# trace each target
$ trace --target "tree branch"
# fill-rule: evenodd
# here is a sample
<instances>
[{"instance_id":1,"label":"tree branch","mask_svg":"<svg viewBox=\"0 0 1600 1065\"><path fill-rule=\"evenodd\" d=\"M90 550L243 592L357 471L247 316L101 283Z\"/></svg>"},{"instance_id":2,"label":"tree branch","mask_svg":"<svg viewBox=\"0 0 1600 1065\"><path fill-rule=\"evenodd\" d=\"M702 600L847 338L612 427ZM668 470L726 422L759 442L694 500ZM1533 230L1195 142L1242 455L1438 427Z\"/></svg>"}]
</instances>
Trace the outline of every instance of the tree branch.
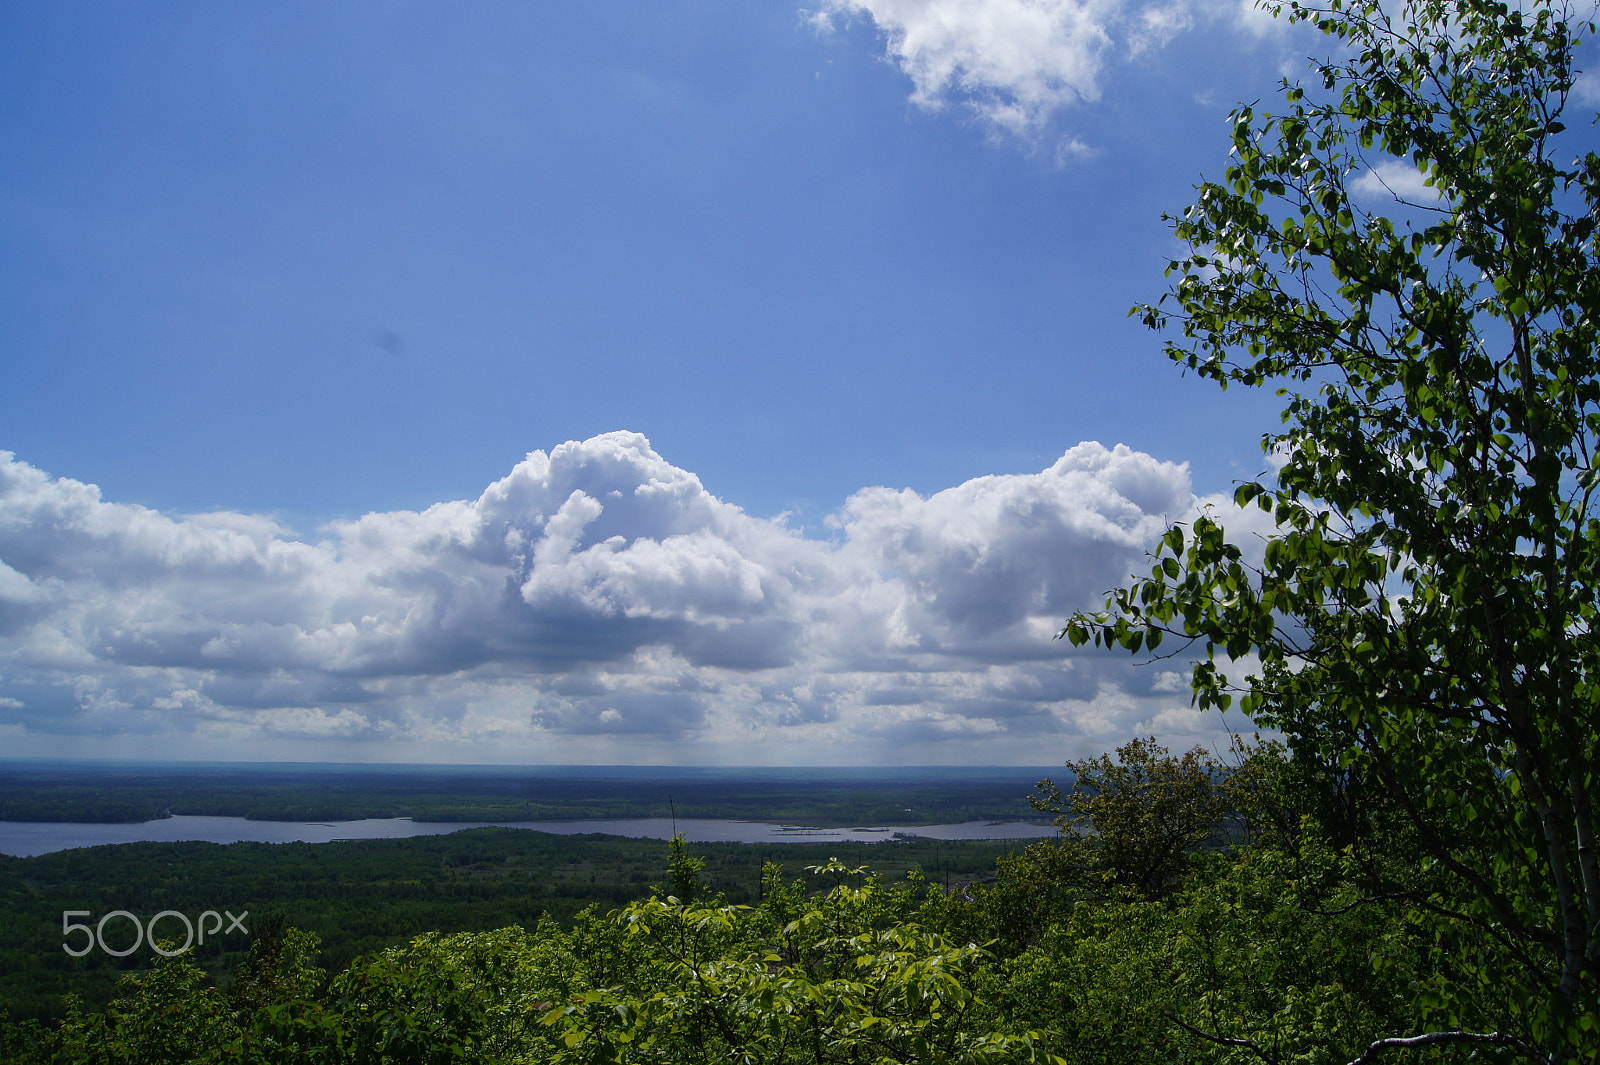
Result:
<instances>
[{"instance_id":1,"label":"tree branch","mask_svg":"<svg viewBox=\"0 0 1600 1065\"><path fill-rule=\"evenodd\" d=\"M1175 1015L1163 1011L1163 1015L1170 1021L1195 1036L1219 1045L1245 1048L1253 1052L1271 1065L1279 1065L1281 1059L1250 1039L1226 1037L1214 1034L1189 1024Z\"/></svg>"},{"instance_id":2,"label":"tree branch","mask_svg":"<svg viewBox=\"0 0 1600 1065\"><path fill-rule=\"evenodd\" d=\"M1408 1048L1454 1043L1489 1044L1522 1046L1521 1041L1512 1036L1498 1032L1490 1033L1478 1033L1459 1031L1443 1031L1408 1037L1391 1037L1378 1040L1371 1044L1361 1056L1351 1061L1347 1065L1370 1065L1385 1049Z\"/></svg>"}]
</instances>

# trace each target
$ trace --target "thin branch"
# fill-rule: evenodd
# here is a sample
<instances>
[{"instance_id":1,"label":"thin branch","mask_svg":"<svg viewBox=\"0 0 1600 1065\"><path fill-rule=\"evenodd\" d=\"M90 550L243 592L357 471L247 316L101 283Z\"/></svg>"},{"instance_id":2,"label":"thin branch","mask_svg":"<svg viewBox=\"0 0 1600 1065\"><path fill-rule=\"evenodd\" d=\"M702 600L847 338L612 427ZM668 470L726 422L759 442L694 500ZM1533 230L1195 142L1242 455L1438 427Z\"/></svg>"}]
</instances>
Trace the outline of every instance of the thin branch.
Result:
<instances>
[{"instance_id":1,"label":"thin branch","mask_svg":"<svg viewBox=\"0 0 1600 1065\"><path fill-rule=\"evenodd\" d=\"M1281 1059L1268 1051L1255 1041L1248 1039L1227 1037L1214 1034L1189 1024L1173 1014L1163 1011L1163 1015L1169 1020L1193 1035L1218 1045L1238 1047L1249 1049L1271 1065L1279 1065Z\"/></svg>"},{"instance_id":2,"label":"thin branch","mask_svg":"<svg viewBox=\"0 0 1600 1065\"><path fill-rule=\"evenodd\" d=\"M1489 1044L1522 1046L1521 1041L1512 1036L1498 1032L1488 1033L1478 1033L1459 1031L1443 1031L1408 1037L1391 1037L1378 1040L1371 1044L1361 1056L1351 1061L1347 1065L1368 1065L1384 1050L1396 1048L1408 1048L1451 1043Z\"/></svg>"},{"instance_id":3,"label":"thin branch","mask_svg":"<svg viewBox=\"0 0 1600 1065\"><path fill-rule=\"evenodd\" d=\"M1416 892L1396 892L1395 893L1381 894L1360 898L1345 906L1332 910L1325 910L1317 908L1304 906L1299 907L1302 912L1328 917L1342 915L1366 904L1382 901L1414 899Z\"/></svg>"}]
</instances>

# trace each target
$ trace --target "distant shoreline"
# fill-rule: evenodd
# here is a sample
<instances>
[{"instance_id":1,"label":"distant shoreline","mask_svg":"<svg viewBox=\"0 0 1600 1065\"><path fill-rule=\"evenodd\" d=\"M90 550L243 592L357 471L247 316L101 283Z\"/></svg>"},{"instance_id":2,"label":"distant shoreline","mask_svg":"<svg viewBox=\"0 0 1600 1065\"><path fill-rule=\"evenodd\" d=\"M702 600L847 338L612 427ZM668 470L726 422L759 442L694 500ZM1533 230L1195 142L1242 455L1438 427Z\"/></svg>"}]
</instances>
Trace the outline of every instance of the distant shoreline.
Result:
<instances>
[{"instance_id":1,"label":"distant shoreline","mask_svg":"<svg viewBox=\"0 0 1600 1065\"><path fill-rule=\"evenodd\" d=\"M140 825L172 816L240 817L252 822L325 824L377 819L410 818L418 822L464 825L666 818L738 821L838 828L1030 821L1040 817L1029 801L1037 782L1052 772L1038 767L767 767L549 766L542 767L245 763L72 762L37 760L0 761L0 823Z\"/></svg>"},{"instance_id":2,"label":"distant shoreline","mask_svg":"<svg viewBox=\"0 0 1600 1065\"><path fill-rule=\"evenodd\" d=\"M890 844L904 838L951 840L1036 839L1056 835L1052 825L1029 821L857 827L779 824L744 820L683 818L593 819L541 822L460 823L415 821L409 818L386 818L339 822L252 821L242 817L176 816L134 824L51 822L0 822L0 854L22 859L65 850L139 842L282 843L326 843L441 835L478 828L503 828L563 835L591 834L667 840L676 832L691 842L780 843L813 843L823 840Z\"/></svg>"}]
</instances>

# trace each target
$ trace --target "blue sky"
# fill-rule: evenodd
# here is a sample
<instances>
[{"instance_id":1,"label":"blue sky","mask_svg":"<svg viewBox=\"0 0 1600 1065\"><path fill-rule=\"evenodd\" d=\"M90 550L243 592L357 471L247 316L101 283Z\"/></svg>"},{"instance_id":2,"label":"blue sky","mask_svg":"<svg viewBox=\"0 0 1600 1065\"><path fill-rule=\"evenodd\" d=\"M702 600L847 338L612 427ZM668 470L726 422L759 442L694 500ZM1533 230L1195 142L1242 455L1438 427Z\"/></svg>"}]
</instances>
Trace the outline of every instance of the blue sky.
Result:
<instances>
[{"instance_id":1,"label":"blue sky","mask_svg":"<svg viewBox=\"0 0 1600 1065\"><path fill-rule=\"evenodd\" d=\"M1069 651L1048 635L1136 568L1159 530L1262 466L1258 438L1277 423L1272 397L1217 391L1176 371L1127 308L1159 296L1174 242L1160 218L1226 165L1226 113L1237 100L1263 98L1320 43L1233 2L1102 0L838 0L828 3L0 5L0 446L13 455L0 474L0 737L10 755L231 757L347 760L817 764L1054 762L1154 730L1176 743L1217 741L1222 722L1193 713L1173 670Z\"/></svg>"}]
</instances>

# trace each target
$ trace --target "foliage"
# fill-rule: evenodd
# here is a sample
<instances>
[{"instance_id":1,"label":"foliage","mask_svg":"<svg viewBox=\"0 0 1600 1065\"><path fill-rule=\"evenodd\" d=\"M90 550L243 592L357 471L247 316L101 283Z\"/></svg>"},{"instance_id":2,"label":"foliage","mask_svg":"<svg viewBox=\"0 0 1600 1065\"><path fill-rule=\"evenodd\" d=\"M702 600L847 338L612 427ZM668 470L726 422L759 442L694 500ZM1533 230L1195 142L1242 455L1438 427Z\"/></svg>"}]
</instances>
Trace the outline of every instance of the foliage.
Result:
<instances>
[{"instance_id":1,"label":"foliage","mask_svg":"<svg viewBox=\"0 0 1600 1065\"><path fill-rule=\"evenodd\" d=\"M834 886L816 893L769 865L762 906L732 906L713 896L697 902L660 895L603 916L589 910L568 933L548 921L534 929L446 935L432 933L355 963L324 987L306 954L315 942L286 929L239 968L231 996L204 986L203 973L182 955L124 982L128 992L101 1016L74 1011L52 1032L13 1027L4 1034L18 1062L272 1061L361 1063L734 1061L741 1062L904 1062L1051 1061L1042 1032L1008 1030L985 1003L993 981L992 958L981 945L952 943L916 921L926 890L915 878L890 891L866 872L831 860L814 871Z\"/></svg>"},{"instance_id":2,"label":"foliage","mask_svg":"<svg viewBox=\"0 0 1600 1065\"><path fill-rule=\"evenodd\" d=\"M489 931L517 923L532 928L544 914L568 928L584 908L596 903L607 909L649 896L652 884L671 883L670 856L658 841L597 835L561 836L507 828L489 828L407 839L280 844L140 843L61 852L0 862L0 1001L9 1000L14 1019L59 1020L63 994L77 994L87 1010L102 1010L118 993L117 981L151 960L148 948L120 960L96 950L78 959L62 953L61 910L85 910L96 916L121 908L145 918L168 908L193 917L207 909L249 910L248 935L211 936L189 954L213 980L223 984L261 934L260 919L275 911L320 940L320 963L335 973L360 956L404 944L426 930ZM956 884L993 872L996 856L1020 848L1020 843L1000 841L885 840L881 843L706 844L694 848L704 884L738 904L757 901L765 862L780 862L790 877L834 855L855 865L870 861L886 878L899 879L910 869L948 867Z\"/></svg>"},{"instance_id":3,"label":"foliage","mask_svg":"<svg viewBox=\"0 0 1600 1065\"><path fill-rule=\"evenodd\" d=\"M329 980L315 962L316 938L266 921L227 990L212 989L187 955L125 979L122 996L101 1015L72 1008L59 1026L0 1025L0 1042L10 1062L137 1062L148 1060L328 1063L559 1062L1047 1062L1140 1065L1151 1062L1343 1061L1382 1032L1427 1015L1426 993L1437 985L1447 923L1400 900L1351 905L1358 886L1353 851L1336 849L1309 815L1296 832L1213 852L1163 901L1058 883L1054 904L1022 943L1010 928L1018 893L1045 883L1037 865L1018 859L991 890L972 883L948 895L917 873L893 883L834 858L811 867L809 884L768 865L758 906L735 905L697 878L700 858L682 845L667 850L687 883L604 915L591 906L567 930L551 921L490 932L430 933L356 961ZM1268 747L1253 755L1256 794L1282 807L1282 754ZM1156 776L1183 760L1168 755L1149 764Z\"/></svg>"},{"instance_id":4,"label":"foliage","mask_svg":"<svg viewBox=\"0 0 1600 1065\"><path fill-rule=\"evenodd\" d=\"M627 988L598 989L572 997L547 1013L544 1023L560 1031L563 1045L553 1061L908 1062L1049 1061L1037 1032L1008 1033L982 1023L988 1013L981 996L988 956L981 946L952 944L913 921L917 891L885 892L875 877L856 888L845 882L859 871L831 861L815 871L837 879L833 889L812 897L771 869L763 907L698 906L669 896L638 904L619 915L644 979Z\"/></svg>"},{"instance_id":5,"label":"foliage","mask_svg":"<svg viewBox=\"0 0 1600 1065\"><path fill-rule=\"evenodd\" d=\"M1232 118L1236 161L1174 224L1191 253L1173 265L1172 303L1139 309L1150 326L1180 330L1167 352L1182 365L1224 385L1282 385L1286 428L1264 440L1279 466L1275 480L1243 484L1234 499L1269 513L1276 528L1261 551L1230 542L1212 516L1169 530L1152 574L1113 595L1104 614L1075 618L1063 632L1073 640L1155 649L1165 635L1198 641L1207 655L1193 675L1200 704L1227 707L1235 691L1256 721L1282 731L1299 762L1385 798L1428 863L1428 878L1389 884L1374 865L1372 895L1394 895L1452 921L1456 974L1432 990L1429 1024L1467 1026L1459 1041L1511 1046L1557 1060L1600 1055L1600 874L1593 840L1600 704L1600 540L1593 445L1600 426L1600 266L1595 259L1600 156L1568 143L1561 117L1573 85L1574 25L1551 3L1415 0L1400 7L1367 1L1285 7L1338 41L1337 57L1315 65L1321 88L1286 85L1281 115L1240 108ZM1360 186L1398 180L1387 214L1363 207ZM1242 685L1227 674L1254 657Z\"/></svg>"},{"instance_id":6,"label":"foliage","mask_svg":"<svg viewBox=\"0 0 1600 1065\"><path fill-rule=\"evenodd\" d=\"M205 973L187 957L162 957L149 972L124 979L124 994L99 1015L81 1015L71 1003L67 1020L51 1039L60 1059L122 1065L176 1065L225 1060L224 1049L239 1034L223 994L206 983Z\"/></svg>"},{"instance_id":7,"label":"foliage","mask_svg":"<svg viewBox=\"0 0 1600 1065\"><path fill-rule=\"evenodd\" d=\"M705 858L689 854L684 837L680 833L670 840L669 872L675 896L686 901L691 901L702 892L705 863Z\"/></svg>"},{"instance_id":8,"label":"foliage","mask_svg":"<svg viewBox=\"0 0 1600 1065\"><path fill-rule=\"evenodd\" d=\"M1253 848L1237 861L1209 866L1166 904L1132 898L1085 904L1050 929L1035 948L1010 963L1007 992L1022 1023L1054 1016L1068 1060L1088 1062L1209 1061L1241 1060L1347 1062L1389 1026L1413 1019L1415 989L1429 974L1432 961L1426 925L1413 925L1399 904L1345 908L1333 904L1342 883L1339 854L1311 845L1295 856L1277 849Z\"/></svg>"},{"instance_id":9,"label":"foliage","mask_svg":"<svg viewBox=\"0 0 1600 1065\"><path fill-rule=\"evenodd\" d=\"M1194 863L1194 848L1212 837L1229 808L1221 781L1222 765L1198 746L1175 759L1153 738L1135 738L1110 755L1066 763L1075 780L1066 795L1050 780L1041 781L1033 802L1036 809L1053 814L1065 838L1055 846L1065 853L1055 861L1081 870L1083 876L1151 898L1163 898L1177 889ZM1032 847L1035 854L1053 845L1045 844Z\"/></svg>"},{"instance_id":10,"label":"foliage","mask_svg":"<svg viewBox=\"0 0 1600 1065\"><path fill-rule=\"evenodd\" d=\"M1176 758L1153 739L1136 738L1110 755L1066 763L1074 782L1065 793L1049 778L1038 783L1032 802L1036 809L1053 815L1062 835L1028 845L1020 854L1000 856L992 884L967 884L963 895L980 903L972 907L945 906L939 920L975 941L989 942L1006 957L1029 950L1047 930L1070 919L1075 908L1083 901L1129 897L1160 900L1171 897L1198 866L1200 846L1212 840L1229 809L1229 793L1222 766L1198 747ZM1255 788L1278 796L1283 790L1275 780ZM1273 776L1264 768L1256 769L1255 778Z\"/></svg>"},{"instance_id":11,"label":"foliage","mask_svg":"<svg viewBox=\"0 0 1600 1065\"><path fill-rule=\"evenodd\" d=\"M231 992L235 1007L247 1011L255 1011L282 1002L311 997L326 984L326 973L313 963L321 941L315 935L288 926L281 914L271 914L257 921L249 952L234 971Z\"/></svg>"}]
</instances>

